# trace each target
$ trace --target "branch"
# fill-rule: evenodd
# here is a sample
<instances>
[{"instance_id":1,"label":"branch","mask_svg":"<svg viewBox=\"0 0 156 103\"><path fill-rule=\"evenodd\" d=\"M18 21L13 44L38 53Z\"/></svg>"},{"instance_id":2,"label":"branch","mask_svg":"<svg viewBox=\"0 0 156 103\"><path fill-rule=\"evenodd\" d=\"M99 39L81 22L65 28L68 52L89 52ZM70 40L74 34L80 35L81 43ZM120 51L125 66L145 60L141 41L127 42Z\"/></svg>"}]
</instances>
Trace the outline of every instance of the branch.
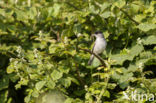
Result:
<instances>
[{"instance_id":1,"label":"branch","mask_svg":"<svg viewBox=\"0 0 156 103\"><path fill-rule=\"evenodd\" d=\"M57 39L58 43L60 40L60 35L58 31L55 31L51 26L50 29L55 35L56 33Z\"/></svg>"},{"instance_id":2,"label":"branch","mask_svg":"<svg viewBox=\"0 0 156 103\"><path fill-rule=\"evenodd\" d=\"M139 22L135 21L133 18L132 19L130 15L121 8L118 7L127 17L137 25L139 25Z\"/></svg>"},{"instance_id":3,"label":"branch","mask_svg":"<svg viewBox=\"0 0 156 103\"><path fill-rule=\"evenodd\" d=\"M104 67L108 67L108 63L103 60L100 56L91 51L87 49L80 48L78 49L91 53L89 54L93 54L101 63Z\"/></svg>"},{"instance_id":4,"label":"branch","mask_svg":"<svg viewBox=\"0 0 156 103\"><path fill-rule=\"evenodd\" d=\"M74 5L68 2L65 2L66 4L72 7L77 10L81 10L78 8Z\"/></svg>"},{"instance_id":5,"label":"branch","mask_svg":"<svg viewBox=\"0 0 156 103\"><path fill-rule=\"evenodd\" d=\"M50 29L53 33L57 34L57 30L56 32L51 26Z\"/></svg>"}]
</instances>

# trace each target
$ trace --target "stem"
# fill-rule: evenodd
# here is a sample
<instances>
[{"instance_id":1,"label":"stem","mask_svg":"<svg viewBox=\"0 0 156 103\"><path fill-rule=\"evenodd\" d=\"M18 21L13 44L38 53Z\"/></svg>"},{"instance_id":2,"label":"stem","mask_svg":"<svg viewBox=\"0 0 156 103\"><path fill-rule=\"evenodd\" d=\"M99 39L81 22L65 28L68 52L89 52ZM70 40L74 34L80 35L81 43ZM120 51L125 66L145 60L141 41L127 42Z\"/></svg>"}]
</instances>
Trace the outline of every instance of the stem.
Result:
<instances>
[{"instance_id":1,"label":"stem","mask_svg":"<svg viewBox=\"0 0 156 103\"><path fill-rule=\"evenodd\" d=\"M68 2L63 2L77 10L81 10L79 8L72 4Z\"/></svg>"},{"instance_id":2,"label":"stem","mask_svg":"<svg viewBox=\"0 0 156 103\"><path fill-rule=\"evenodd\" d=\"M30 8L31 4L31 0L28 0L28 5Z\"/></svg>"},{"instance_id":3,"label":"stem","mask_svg":"<svg viewBox=\"0 0 156 103\"><path fill-rule=\"evenodd\" d=\"M125 47L126 48L127 48L129 40L129 33L128 33L127 37L127 41Z\"/></svg>"},{"instance_id":4,"label":"stem","mask_svg":"<svg viewBox=\"0 0 156 103\"><path fill-rule=\"evenodd\" d=\"M89 54L93 54L101 63L104 67L108 67L109 66L107 62L103 60L100 56L91 51L87 49L80 48L78 49L91 53Z\"/></svg>"},{"instance_id":5,"label":"stem","mask_svg":"<svg viewBox=\"0 0 156 103\"><path fill-rule=\"evenodd\" d=\"M18 0L15 0L15 4L17 4Z\"/></svg>"},{"instance_id":6,"label":"stem","mask_svg":"<svg viewBox=\"0 0 156 103\"><path fill-rule=\"evenodd\" d=\"M98 98L96 103L100 103L100 101L102 97L102 96L106 90L106 89L108 85L109 78L110 77L106 78L106 85L102 90Z\"/></svg>"},{"instance_id":7,"label":"stem","mask_svg":"<svg viewBox=\"0 0 156 103\"><path fill-rule=\"evenodd\" d=\"M137 25L139 25L139 22L135 21L133 18L132 19L130 15L121 8L118 7L127 17Z\"/></svg>"}]
</instances>

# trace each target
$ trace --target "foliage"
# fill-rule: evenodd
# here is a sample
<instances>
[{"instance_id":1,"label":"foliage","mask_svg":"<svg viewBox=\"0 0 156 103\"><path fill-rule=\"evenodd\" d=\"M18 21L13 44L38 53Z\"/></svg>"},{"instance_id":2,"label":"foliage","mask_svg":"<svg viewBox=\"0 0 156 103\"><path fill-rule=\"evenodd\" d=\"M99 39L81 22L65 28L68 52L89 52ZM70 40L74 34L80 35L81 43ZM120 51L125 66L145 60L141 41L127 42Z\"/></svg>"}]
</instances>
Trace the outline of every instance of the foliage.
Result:
<instances>
[{"instance_id":1,"label":"foliage","mask_svg":"<svg viewBox=\"0 0 156 103\"><path fill-rule=\"evenodd\" d=\"M132 101L124 98L124 93L130 94L133 91L137 90L138 93L143 94L155 94L156 82L155 76L156 58L156 17L155 19L156 11L156 1L148 0L103 0L105 1L97 0L52 0L12 0L4 1L0 1L0 58L1 62L0 69L0 103L19 103L23 102L28 103L34 103L36 98L42 93L53 90L60 90L66 97L66 103L98 103L102 102L109 103L115 102L120 103L128 103ZM92 66L88 66L87 64L90 54L80 49L80 48L91 49L91 43L90 34L97 30L101 30L103 32L108 43L106 50L101 56L105 60L106 66L102 66L96 58ZM140 103L146 103L145 98ZM18 98L22 95L22 100Z\"/></svg>"}]
</instances>

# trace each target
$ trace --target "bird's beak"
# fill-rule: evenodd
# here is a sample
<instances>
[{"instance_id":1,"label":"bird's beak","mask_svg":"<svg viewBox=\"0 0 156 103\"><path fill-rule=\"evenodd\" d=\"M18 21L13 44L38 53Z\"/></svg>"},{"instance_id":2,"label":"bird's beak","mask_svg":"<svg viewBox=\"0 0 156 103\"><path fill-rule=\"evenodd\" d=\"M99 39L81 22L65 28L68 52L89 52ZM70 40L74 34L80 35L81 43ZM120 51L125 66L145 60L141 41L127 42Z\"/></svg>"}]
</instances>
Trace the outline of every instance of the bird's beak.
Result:
<instances>
[{"instance_id":1,"label":"bird's beak","mask_svg":"<svg viewBox=\"0 0 156 103\"><path fill-rule=\"evenodd\" d=\"M92 34L91 37L93 38L95 35L96 34Z\"/></svg>"},{"instance_id":2,"label":"bird's beak","mask_svg":"<svg viewBox=\"0 0 156 103\"><path fill-rule=\"evenodd\" d=\"M96 34L92 34L91 37L91 39L94 39L95 35Z\"/></svg>"}]
</instances>

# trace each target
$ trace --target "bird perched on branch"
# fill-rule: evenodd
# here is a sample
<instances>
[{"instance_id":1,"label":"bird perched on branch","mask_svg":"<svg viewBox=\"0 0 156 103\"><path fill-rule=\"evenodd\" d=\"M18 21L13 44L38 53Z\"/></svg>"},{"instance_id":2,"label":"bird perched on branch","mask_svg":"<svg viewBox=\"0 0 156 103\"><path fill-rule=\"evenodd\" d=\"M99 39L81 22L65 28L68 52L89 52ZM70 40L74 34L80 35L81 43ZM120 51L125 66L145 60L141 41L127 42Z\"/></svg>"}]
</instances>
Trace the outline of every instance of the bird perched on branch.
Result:
<instances>
[{"instance_id":1,"label":"bird perched on branch","mask_svg":"<svg viewBox=\"0 0 156 103\"><path fill-rule=\"evenodd\" d=\"M96 37L96 38L92 51L94 53L98 55L100 54L105 50L107 43L102 32L101 31L97 31L93 34L91 35ZM91 65L94 59L94 55L92 54L88 62L88 65Z\"/></svg>"}]
</instances>

